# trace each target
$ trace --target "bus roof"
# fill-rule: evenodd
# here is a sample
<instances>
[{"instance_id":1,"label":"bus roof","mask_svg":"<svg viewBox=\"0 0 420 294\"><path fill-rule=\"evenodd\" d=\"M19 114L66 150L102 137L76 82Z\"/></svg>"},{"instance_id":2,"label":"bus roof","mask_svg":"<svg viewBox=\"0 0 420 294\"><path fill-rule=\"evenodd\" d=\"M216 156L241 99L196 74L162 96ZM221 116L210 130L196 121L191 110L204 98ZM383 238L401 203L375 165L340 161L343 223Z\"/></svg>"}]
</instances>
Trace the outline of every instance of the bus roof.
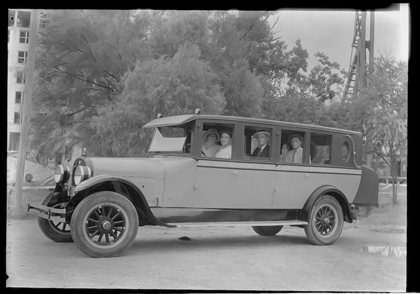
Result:
<instances>
[{"instance_id":1,"label":"bus roof","mask_svg":"<svg viewBox=\"0 0 420 294\"><path fill-rule=\"evenodd\" d=\"M314 129L324 131L345 133L361 135L360 132L336 128L316 125L281 121L265 119L245 117L234 116L216 115L192 114L185 115L177 115L165 117L158 118L151 121L142 127L146 128L172 126L182 125L197 119L208 120L218 120L222 122L237 122L254 123L274 125L278 126L279 125L294 128L292 127L307 129Z\"/></svg>"}]
</instances>

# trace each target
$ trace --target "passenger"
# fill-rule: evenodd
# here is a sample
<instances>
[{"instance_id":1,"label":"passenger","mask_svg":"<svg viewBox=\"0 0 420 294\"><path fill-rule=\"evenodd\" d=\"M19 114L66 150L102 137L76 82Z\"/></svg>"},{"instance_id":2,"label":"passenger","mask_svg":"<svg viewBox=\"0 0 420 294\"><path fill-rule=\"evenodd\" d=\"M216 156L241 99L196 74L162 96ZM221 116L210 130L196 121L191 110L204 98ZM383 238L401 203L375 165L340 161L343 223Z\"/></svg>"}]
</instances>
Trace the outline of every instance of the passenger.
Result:
<instances>
[{"instance_id":1,"label":"passenger","mask_svg":"<svg viewBox=\"0 0 420 294\"><path fill-rule=\"evenodd\" d=\"M258 131L252 136L257 138L258 142L258 147L253 151L252 156L257 157L269 157L270 155L270 146L268 143L270 139L270 133L266 131Z\"/></svg>"},{"instance_id":2,"label":"passenger","mask_svg":"<svg viewBox=\"0 0 420 294\"><path fill-rule=\"evenodd\" d=\"M303 141L299 135L294 135L290 138L290 142L291 150L288 151L286 155L286 162L297 163L302 163L303 161L303 149L301 146Z\"/></svg>"},{"instance_id":3,"label":"passenger","mask_svg":"<svg viewBox=\"0 0 420 294\"><path fill-rule=\"evenodd\" d=\"M281 151L280 157L280 161L286 161L287 152L289 151L287 144L283 144Z\"/></svg>"},{"instance_id":4,"label":"passenger","mask_svg":"<svg viewBox=\"0 0 420 294\"><path fill-rule=\"evenodd\" d=\"M232 149L232 142L231 135L230 133L226 131L222 131L221 133L220 140L221 146L220 150L216 153L215 157L218 158L222 158L231 159Z\"/></svg>"},{"instance_id":5,"label":"passenger","mask_svg":"<svg viewBox=\"0 0 420 294\"><path fill-rule=\"evenodd\" d=\"M350 150L349 144L348 142L344 142L342 146L341 147L341 153L342 161L344 162L348 162L350 158L350 154L349 150Z\"/></svg>"},{"instance_id":6,"label":"passenger","mask_svg":"<svg viewBox=\"0 0 420 294\"><path fill-rule=\"evenodd\" d=\"M221 147L217 142L219 141L219 136L216 129L208 129L204 134L204 143L202 147L201 152L202 156L209 157L214 157Z\"/></svg>"}]
</instances>

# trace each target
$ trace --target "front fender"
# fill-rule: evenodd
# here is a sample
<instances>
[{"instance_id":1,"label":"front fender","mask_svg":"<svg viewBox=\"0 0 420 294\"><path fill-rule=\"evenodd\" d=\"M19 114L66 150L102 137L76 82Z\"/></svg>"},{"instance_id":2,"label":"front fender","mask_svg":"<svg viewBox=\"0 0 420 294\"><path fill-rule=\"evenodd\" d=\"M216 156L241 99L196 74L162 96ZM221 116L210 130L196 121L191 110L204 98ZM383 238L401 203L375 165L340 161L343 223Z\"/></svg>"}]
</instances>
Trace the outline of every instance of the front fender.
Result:
<instances>
[{"instance_id":1,"label":"front fender","mask_svg":"<svg viewBox=\"0 0 420 294\"><path fill-rule=\"evenodd\" d=\"M156 225L160 223L155 217L150 209L149 205L143 193L136 185L125 179L106 175L98 175L84 181L74 188L74 195L69 202L67 206L69 219L71 216L72 212L80 201L92 194L101 191L110 191L115 192L127 197L133 204L138 212L140 224L145 224Z\"/></svg>"}]
</instances>

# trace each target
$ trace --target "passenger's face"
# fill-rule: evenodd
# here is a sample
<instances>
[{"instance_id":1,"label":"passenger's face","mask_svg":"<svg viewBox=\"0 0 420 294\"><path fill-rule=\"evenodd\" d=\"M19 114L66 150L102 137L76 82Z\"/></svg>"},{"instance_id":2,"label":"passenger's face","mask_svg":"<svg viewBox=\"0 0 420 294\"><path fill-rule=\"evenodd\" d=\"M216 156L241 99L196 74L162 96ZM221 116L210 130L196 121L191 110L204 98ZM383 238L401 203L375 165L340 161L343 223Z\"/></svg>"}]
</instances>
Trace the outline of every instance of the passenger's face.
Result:
<instances>
[{"instance_id":1,"label":"passenger's face","mask_svg":"<svg viewBox=\"0 0 420 294\"><path fill-rule=\"evenodd\" d=\"M220 142L222 146L226 146L230 144L231 142L231 138L229 134L225 133L224 132L221 136Z\"/></svg>"},{"instance_id":2,"label":"passenger's face","mask_svg":"<svg viewBox=\"0 0 420 294\"><path fill-rule=\"evenodd\" d=\"M267 139L266 135L260 134L258 137L258 142L260 146L266 145L268 141L268 137Z\"/></svg>"},{"instance_id":3,"label":"passenger's face","mask_svg":"<svg viewBox=\"0 0 420 294\"><path fill-rule=\"evenodd\" d=\"M214 135L209 135L207 138L207 143L210 145L215 145L217 140L216 136Z\"/></svg>"},{"instance_id":4,"label":"passenger's face","mask_svg":"<svg viewBox=\"0 0 420 294\"><path fill-rule=\"evenodd\" d=\"M301 142L299 138L294 137L293 139L292 137L291 144L292 148L295 149L299 148L301 146Z\"/></svg>"},{"instance_id":5,"label":"passenger's face","mask_svg":"<svg viewBox=\"0 0 420 294\"><path fill-rule=\"evenodd\" d=\"M342 158L345 159L347 158L348 154L348 149L344 144L342 147L341 145L341 150Z\"/></svg>"}]
</instances>

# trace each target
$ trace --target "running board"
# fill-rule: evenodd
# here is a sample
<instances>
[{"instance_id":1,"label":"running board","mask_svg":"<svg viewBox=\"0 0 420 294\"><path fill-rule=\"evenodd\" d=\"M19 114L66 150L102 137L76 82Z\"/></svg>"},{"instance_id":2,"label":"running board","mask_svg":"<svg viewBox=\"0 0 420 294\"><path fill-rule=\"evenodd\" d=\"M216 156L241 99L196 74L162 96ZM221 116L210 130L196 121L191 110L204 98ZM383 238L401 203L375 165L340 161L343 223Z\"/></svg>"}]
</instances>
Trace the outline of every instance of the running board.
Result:
<instances>
[{"instance_id":1,"label":"running board","mask_svg":"<svg viewBox=\"0 0 420 294\"><path fill-rule=\"evenodd\" d=\"M172 223L166 224L170 227L200 227L223 226L282 226L303 225L307 225L308 223L307 221L295 220L286 220L282 221L247 221L225 222L194 222Z\"/></svg>"}]
</instances>

